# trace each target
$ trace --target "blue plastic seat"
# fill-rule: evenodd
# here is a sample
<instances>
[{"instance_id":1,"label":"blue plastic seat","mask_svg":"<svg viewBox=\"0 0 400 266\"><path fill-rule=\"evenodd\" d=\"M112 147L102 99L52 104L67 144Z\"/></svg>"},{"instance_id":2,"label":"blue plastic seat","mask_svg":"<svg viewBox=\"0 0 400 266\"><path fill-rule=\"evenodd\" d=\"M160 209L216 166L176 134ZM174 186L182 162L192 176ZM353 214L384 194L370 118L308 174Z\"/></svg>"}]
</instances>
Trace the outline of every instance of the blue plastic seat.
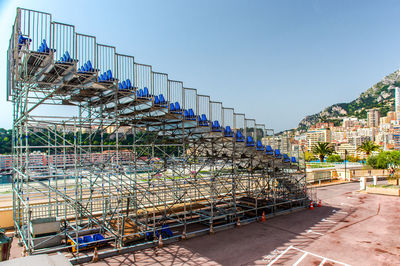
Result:
<instances>
[{"instance_id":1,"label":"blue plastic seat","mask_svg":"<svg viewBox=\"0 0 400 266\"><path fill-rule=\"evenodd\" d=\"M253 138L251 136L247 136L246 146L250 147L254 147L255 145Z\"/></svg>"},{"instance_id":2,"label":"blue plastic seat","mask_svg":"<svg viewBox=\"0 0 400 266\"><path fill-rule=\"evenodd\" d=\"M67 51L65 52L63 57L65 62L68 63L72 62L73 61L71 57L70 56L69 52Z\"/></svg>"},{"instance_id":3,"label":"blue plastic seat","mask_svg":"<svg viewBox=\"0 0 400 266\"><path fill-rule=\"evenodd\" d=\"M212 122L212 131L215 132L220 132L222 131L220 126L218 120L214 120L216 121Z\"/></svg>"},{"instance_id":4,"label":"blue plastic seat","mask_svg":"<svg viewBox=\"0 0 400 266\"><path fill-rule=\"evenodd\" d=\"M274 155L274 152L271 146L269 145L267 145L266 148L266 154L269 155Z\"/></svg>"},{"instance_id":5,"label":"blue plastic seat","mask_svg":"<svg viewBox=\"0 0 400 266\"><path fill-rule=\"evenodd\" d=\"M188 110L184 110L184 113L185 119L190 119Z\"/></svg>"},{"instance_id":6,"label":"blue plastic seat","mask_svg":"<svg viewBox=\"0 0 400 266\"><path fill-rule=\"evenodd\" d=\"M160 94L159 96L160 102L160 104L166 104L167 103L163 95L164 94Z\"/></svg>"},{"instance_id":7,"label":"blue plastic seat","mask_svg":"<svg viewBox=\"0 0 400 266\"><path fill-rule=\"evenodd\" d=\"M159 97L157 96L155 96L154 99L154 103L155 105L159 105L160 103Z\"/></svg>"},{"instance_id":8,"label":"blue plastic seat","mask_svg":"<svg viewBox=\"0 0 400 266\"><path fill-rule=\"evenodd\" d=\"M287 154L283 154L283 160L285 163L289 163L290 161L290 159L288 155Z\"/></svg>"},{"instance_id":9,"label":"blue plastic seat","mask_svg":"<svg viewBox=\"0 0 400 266\"><path fill-rule=\"evenodd\" d=\"M208 126L208 122L207 118L205 114L202 114L201 116L202 126Z\"/></svg>"},{"instance_id":10,"label":"blue plastic seat","mask_svg":"<svg viewBox=\"0 0 400 266\"><path fill-rule=\"evenodd\" d=\"M189 116L192 120L195 119L195 115L193 109L190 108L189 111Z\"/></svg>"},{"instance_id":11,"label":"blue plastic seat","mask_svg":"<svg viewBox=\"0 0 400 266\"><path fill-rule=\"evenodd\" d=\"M88 68L89 70L87 71L94 72L94 68L93 68L90 60L87 61Z\"/></svg>"},{"instance_id":12,"label":"blue plastic seat","mask_svg":"<svg viewBox=\"0 0 400 266\"><path fill-rule=\"evenodd\" d=\"M175 111L175 106L172 102L170 105L170 111Z\"/></svg>"},{"instance_id":13,"label":"blue plastic seat","mask_svg":"<svg viewBox=\"0 0 400 266\"><path fill-rule=\"evenodd\" d=\"M132 89L133 88L131 82L129 78L128 80L127 78L126 83L128 89Z\"/></svg>"},{"instance_id":14,"label":"blue plastic seat","mask_svg":"<svg viewBox=\"0 0 400 266\"><path fill-rule=\"evenodd\" d=\"M123 90L123 86L119 81L118 88L119 86L119 90Z\"/></svg>"},{"instance_id":15,"label":"blue plastic seat","mask_svg":"<svg viewBox=\"0 0 400 266\"><path fill-rule=\"evenodd\" d=\"M240 130L237 130L236 135L236 142L244 142L244 138Z\"/></svg>"},{"instance_id":16,"label":"blue plastic seat","mask_svg":"<svg viewBox=\"0 0 400 266\"><path fill-rule=\"evenodd\" d=\"M226 126L225 131L224 129L224 133L225 137L233 137L233 133L230 127L231 126Z\"/></svg>"},{"instance_id":17,"label":"blue plastic seat","mask_svg":"<svg viewBox=\"0 0 400 266\"><path fill-rule=\"evenodd\" d=\"M107 76L107 80L109 81L113 81L114 80L112 74L111 70L107 70L106 74Z\"/></svg>"},{"instance_id":18,"label":"blue plastic seat","mask_svg":"<svg viewBox=\"0 0 400 266\"><path fill-rule=\"evenodd\" d=\"M179 103L177 102L175 102L175 111L181 111L181 108Z\"/></svg>"},{"instance_id":19,"label":"blue plastic seat","mask_svg":"<svg viewBox=\"0 0 400 266\"><path fill-rule=\"evenodd\" d=\"M82 238L79 237L78 240L78 244L80 248L84 248L88 246L87 244L83 244L85 243Z\"/></svg>"},{"instance_id":20,"label":"blue plastic seat","mask_svg":"<svg viewBox=\"0 0 400 266\"><path fill-rule=\"evenodd\" d=\"M297 157L291 157L291 162L293 163L297 163L296 158Z\"/></svg>"},{"instance_id":21,"label":"blue plastic seat","mask_svg":"<svg viewBox=\"0 0 400 266\"><path fill-rule=\"evenodd\" d=\"M97 233L93 235L93 237L94 241L98 241L106 239L99 233Z\"/></svg>"},{"instance_id":22,"label":"blue plastic seat","mask_svg":"<svg viewBox=\"0 0 400 266\"><path fill-rule=\"evenodd\" d=\"M123 81L122 84L124 90L127 90L128 88L127 83L126 85L126 81Z\"/></svg>"},{"instance_id":23,"label":"blue plastic seat","mask_svg":"<svg viewBox=\"0 0 400 266\"><path fill-rule=\"evenodd\" d=\"M279 149L275 149L275 153L274 151L275 155L275 158L280 159L282 158L282 156Z\"/></svg>"},{"instance_id":24,"label":"blue plastic seat","mask_svg":"<svg viewBox=\"0 0 400 266\"><path fill-rule=\"evenodd\" d=\"M172 237L173 235L173 233L170 229L168 225L163 225L162 228L161 233L163 236L164 237Z\"/></svg>"},{"instance_id":25,"label":"blue plastic seat","mask_svg":"<svg viewBox=\"0 0 400 266\"><path fill-rule=\"evenodd\" d=\"M150 95L149 91L147 87L144 87L143 92L144 90L143 97L150 97Z\"/></svg>"},{"instance_id":26,"label":"blue plastic seat","mask_svg":"<svg viewBox=\"0 0 400 266\"><path fill-rule=\"evenodd\" d=\"M93 236L87 235L89 236L84 236L83 238L83 242L86 243L90 243L94 241L92 237Z\"/></svg>"},{"instance_id":27,"label":"blue plastic seat","mask_svg":"<svg viewBox=\"0 0 400 266\"><path fill-rule=\"evenodd\" d=\"M262 144L261 140L258 140L257 143L256 147L257 151L264 151L264 146Z\"/></svg>"}]
</instances>

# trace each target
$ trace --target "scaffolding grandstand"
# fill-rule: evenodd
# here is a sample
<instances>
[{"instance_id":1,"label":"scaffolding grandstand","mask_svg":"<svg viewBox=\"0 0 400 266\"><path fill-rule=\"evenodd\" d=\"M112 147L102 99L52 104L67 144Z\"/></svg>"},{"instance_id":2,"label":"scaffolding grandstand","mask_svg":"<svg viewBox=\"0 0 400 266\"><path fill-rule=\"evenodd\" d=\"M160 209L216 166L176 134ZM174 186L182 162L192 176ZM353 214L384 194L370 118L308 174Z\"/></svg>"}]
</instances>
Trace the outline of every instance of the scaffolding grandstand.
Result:
<instances>
[{"instance_id":1,"label":"scaffolding grandstand","mask_svg":"<svg viewBox=\"0 0 400 266\"><path fill-rule=\"evenodd\" d=\"M234 226L239 222L243 223L258 220L263 214L270 216L306 207L308 203L305 175L296 158L268 145L264 146L261 141L269 132L265 126L228 107L195 89L185 87L183 82L169 79L168 74L154 71L151 65L137 63L134 57L118 53L115 47L97 43L96 37L75 32L75 26L53 21L52 14L18 8L9 44L7 67L7 99L13 103L13 120L12 161L14 218L16 231L28 254L70 250L71 263L90 261L94 247L103 246L102 257L157 245L161 238L165 243Z\"/></svg>"}]
</instances>

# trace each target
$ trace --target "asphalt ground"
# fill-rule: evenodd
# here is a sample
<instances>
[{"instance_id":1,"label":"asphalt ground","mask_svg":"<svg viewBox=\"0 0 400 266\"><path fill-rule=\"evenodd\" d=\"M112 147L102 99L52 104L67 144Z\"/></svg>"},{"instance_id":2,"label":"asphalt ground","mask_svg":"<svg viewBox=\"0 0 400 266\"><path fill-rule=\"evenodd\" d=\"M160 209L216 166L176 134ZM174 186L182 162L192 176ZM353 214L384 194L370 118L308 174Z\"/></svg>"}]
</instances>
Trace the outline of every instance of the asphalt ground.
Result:
<instances>
[{"instance_id":1,"label":"asphalt ground","mask_svg":"<svg viewBox=\"0 0 400 266\"><path fill-rule=\"evenodd\" d=\"M322 206L272 218L263 223L258 222L204 236L194 238L168 245L162 248L152 248L104 259L92 265L400 265L400 242L399 238L400 226L400 197L368 194L356 191L360 188L358 183L347 183L337 185L317 188L317 195L322 201Z\"/></svg>"}]
</instances>

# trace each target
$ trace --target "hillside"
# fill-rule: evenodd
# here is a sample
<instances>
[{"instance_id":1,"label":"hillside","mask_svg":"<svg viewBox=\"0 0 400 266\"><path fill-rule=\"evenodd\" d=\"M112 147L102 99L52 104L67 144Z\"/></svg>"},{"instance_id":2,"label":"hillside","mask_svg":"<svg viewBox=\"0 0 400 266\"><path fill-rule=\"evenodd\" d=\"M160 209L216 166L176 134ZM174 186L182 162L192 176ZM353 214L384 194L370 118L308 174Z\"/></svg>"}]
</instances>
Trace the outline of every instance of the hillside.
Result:
<instances>
[{"instance_id":1,"label":"hillside","mask_svg":"<svg viewBox=\"0 0 400 266\"><path fill-rule=\"evenodd\" d=\"M386 115L389 110L394 110L394 87L400 87L400 70L398 70L393 73L386 76L380 81L364 92L356 99L348 103L341 103L335 104L326 108L322 111L316 114L310 115L301 120L298 126L298 130L306 130L312 125L319 122L334 122L336 126L339 124L344 116L352 117L356 117L360 119L365 119L367 116L367 110L373 108L379 108L382 116Z\"/></svg>"}]
</instances>

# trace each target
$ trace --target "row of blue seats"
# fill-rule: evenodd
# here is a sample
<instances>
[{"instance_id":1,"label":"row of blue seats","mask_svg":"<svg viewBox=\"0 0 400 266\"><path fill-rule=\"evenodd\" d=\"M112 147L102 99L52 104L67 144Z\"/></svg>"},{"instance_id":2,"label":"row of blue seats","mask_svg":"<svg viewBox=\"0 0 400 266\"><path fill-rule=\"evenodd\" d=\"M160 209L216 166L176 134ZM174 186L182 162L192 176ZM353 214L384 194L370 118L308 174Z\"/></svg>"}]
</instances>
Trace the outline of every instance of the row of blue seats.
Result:
<instances>
[{"instance_id":1,"label":"row of blue seats","mask_svg":"<svg viewBox=\"0 0 400 266\"><path fill-rule=\"evenodd\" d=\"M95 72L95 69L93 68L90 60L89 60L78 69L78 73L84 73L91 72Z\"/></svg>"},{"instance_id":2,"label":"row of blue seats","mask_svg":"<svg viewBox=\"0 0 400 266\"><path fill-rule=\"evenodd\" d=\"M45 41L44 39L38 49L38 52L43 53L50 53L50 51L51 51L55 52L56 50L54 49L50 49L47 45L46 39Z\"/></svg>"},{"instance_id":3,"label":"row of blue seats","mask_svg":"<svg viewBox=\"0 0 400 266\"><path fill-rule=\"evenodd\" d=\"M273 150L270 145L264 146L260 140L258 140L256 145L257 151L265 151L267 155L273 155L277 158L279 159L281 158L281 154L279 149ZM288 158L290 157L286 154L283 154L283 158L284 162L290 162L295 163L297 162L295 157Z\"/></svg>"},{"instance_id":4,"label":"row of blue seats","mask_svg":"<svg viewBox=\"0 0 400 266\"><path fill-rule=\"evenodd\" d=\"M104 82L113 81L115 80L113 77L111 70L108 70L102 74L98 77L98 81L100 82Z\"/></svg>"},{"instance_id":5,"label":"row of blue seats","mask_svg":"<svg viewBox=\"0 0 400 266\"><path fill-rule=\"evenodd\" d=\"M61 58L60 57L60 62L63 63L72 63L73 61L73 60L70 56L69 52L67 50Z\"/></svg>"},{"instance_id":6,"label":"row of blue seats","mask_svg":"<svg viewBox=\"0 0 400 266\"><path fill-rule=\"evenodd\" d=\"M133 85L132 87L130 79L128 79L125 81L119 82L119 90L131 90L133 89Z\"/></svg>"},{"instance_id":7,"label":"row of blue seats","mask_svg":"<svg viewBox=\"0 0 400 266\"><path fill-rule=\"evenodd\" d=\"M168 225L163 225L161 230L156 230L155 233L157 240L161 234L163 239L164 238L172 237L173 236L173 232L171 230ZM146 238L149 242L150 241L154 240L154 236L153 232L147 232L146 234Z\"/></svg>"},{"instance_id":8,"label":"row of blue seats","mask_svg":"<svg viewBox=\"0 0 400 266\"><path fill-rule=\"evenodd\" d=\"M205 114L203 114L200 116L199 114L198 118L199 126L203 126L205 127L209 125L209 120L208 122L207 118Z\"/></svg>"},{"instance_id":9,"label":"row of blue seats","mask_svg":"<svg viewBox=\"0 0 400 266\"><path fill-rule=\"evenodd\" d=\"M164 106L168 103L167 102L164 97L163 94L161 94L159 95L154 97L154 104L157 105Z\"/></svg>"},{"instance_id":10,"label":"row of blue seats","mask_svg":"<svg viewBox=\"0 0 400 266\"><path fill-rule=\"evenodd\" d=\"M151 96L147 87L145 87L142 89L137 90L137 97L140 98L150 98Z\"/></svg>"},{"instance_id":11,"label":"row of blue seats","mask_svg":"<svg viewBox=\"0 0 400 266\"><path fill-rule=\"evenodd\" d=\"M79 237L78 238L78 244L80 249L83 249L88 248L92 246L92 244L97 245L99 244L93 242L98 241L105 240L104 236L102 234L98 233L95 234L92 235L94 236L87 235L89 236L83 236L83 238ZM69 239L67 242L72 246L72 251L74 252L76 251L76 247L72 241L72 240Z\"/></svg>"},{"instance_id":12,"label":"row of blue seats","mask_svg":"<svg viewBox=\"0 0 400 266\"><path fill-rule=\"evenodd\" d=\"M186 121L187 120L196 120L196 115L194 113L193 109L189 108L191 109L187 110L184 111Z\"/></svg>"},{"instance_id":13,"label":"row of blue seats","mask_svg":"<svg viewBox=\"0 0 400 266\"><path fill-rule=\"evenodd\" d=\"M175 112L178 113L182 111L181 107L180 106L179 102L174 102L176 103L170 103L170 110L171 112Z\"/></svg>"}]
</instances>

